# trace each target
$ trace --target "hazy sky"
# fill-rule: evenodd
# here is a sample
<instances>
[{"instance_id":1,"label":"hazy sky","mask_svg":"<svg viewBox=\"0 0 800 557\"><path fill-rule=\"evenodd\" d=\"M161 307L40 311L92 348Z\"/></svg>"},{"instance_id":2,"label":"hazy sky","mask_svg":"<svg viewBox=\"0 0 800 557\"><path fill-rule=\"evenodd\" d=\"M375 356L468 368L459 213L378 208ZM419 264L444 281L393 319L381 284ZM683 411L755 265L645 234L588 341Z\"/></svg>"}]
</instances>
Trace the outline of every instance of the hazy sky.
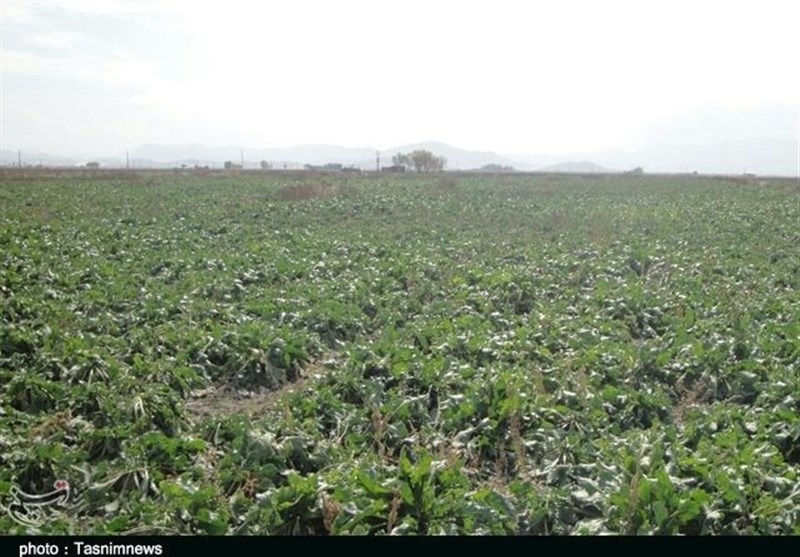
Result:
<instances>
[{"instance_id":1,"label":"hazy sky","mask_svg":"<svg viewBox=\"0 0 800 557\"><path fill-rule=\"evenodd\" d=\"M432 138L461 147L510 153L579 151L616 147L635 148L655 139L653 129L712 112L720 128L759 135L769 131L735 124L735 114L800 107L799 35L800 5L797 1L547 1L319 1L241 2L231 1L20 2L0 0L1 148L76 154L91 153L114 154L144 143L197 143L265 147L320 143L383 148ZM680 141L698 133L713 137L715 128L672 125L670 134ZM781 121L772 124L790 134L799 123Z\"/></svg>"}]
</instances>

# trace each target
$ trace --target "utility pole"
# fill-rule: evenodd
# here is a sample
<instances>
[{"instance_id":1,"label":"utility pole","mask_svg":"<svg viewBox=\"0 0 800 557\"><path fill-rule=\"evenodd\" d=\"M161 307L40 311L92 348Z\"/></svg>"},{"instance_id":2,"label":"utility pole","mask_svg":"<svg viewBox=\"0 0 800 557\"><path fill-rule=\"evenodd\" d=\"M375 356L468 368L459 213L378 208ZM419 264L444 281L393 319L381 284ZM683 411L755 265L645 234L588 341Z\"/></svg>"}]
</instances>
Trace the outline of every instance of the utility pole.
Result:
<instances>
[{"instance_id":1,"label":"utility pole","mask_svg":"<svg viewBox=\"0 0 800 557\"><path fill-rule=\"evenodd\" d=\"M126 151L126 169L130 169L130 166L129 153L130 152Z\"/></svg>"},{"instance_id":2,"label":"utility pole","mask_svg":"<svg viewBox=\"0 0 800 557\"><path fill-rule=\"evenodd\" d=\"M22 151L18 149L18 167L22 168L21 152Z\"/></svg>"},{"instance_id":3,"label":"utility pole","mask_svg":"<svg viewBox=\"0 0 800 557\"><path fill-rule=\"evenodd\" d=\"M240 156L241 164L241 168L244 169L244 163L243 150L240 150Z\"/></svg>"},{"instance_id":4,"label":"utility pole","mask_svg":"<svg viewBox=\"0 0 800 557\"><path fill-rule=\"evenodd\" d=\"M380 152L378 151L376 151L376 172L380 172Z\"/></svg>"}]
</instances>

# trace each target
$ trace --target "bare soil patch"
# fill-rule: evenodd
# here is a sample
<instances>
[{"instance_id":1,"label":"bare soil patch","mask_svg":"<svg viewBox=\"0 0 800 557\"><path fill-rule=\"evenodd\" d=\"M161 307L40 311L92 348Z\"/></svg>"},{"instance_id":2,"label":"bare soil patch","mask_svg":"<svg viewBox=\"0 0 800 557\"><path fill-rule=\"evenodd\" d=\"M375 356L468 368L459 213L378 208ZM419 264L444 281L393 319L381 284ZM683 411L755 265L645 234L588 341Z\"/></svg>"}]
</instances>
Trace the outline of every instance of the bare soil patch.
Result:
<instances>
[{"instance_id":1,"label":"bare soil patch","mask_svg":"<svg viewBox=\"0 0 800 557\"><path fill-rule=\"evenodd\" d=\"M332 197L342 193L346 190L343 186L334 184L299 184L297 185L287 186L278 191L276 195L277 199L284 201L300 201L312 199Z\"/></svg>"},{"instance_id":2,"label":"bare soil patch","mask_svg":"<svg viewBox=\"0 0 800 557\"><path fill-rule=\"evenodd\" d=\"M287 383L277 390L250 391L236 388L230 385L218 385L194 392L192 397L186 403L186 407L189 414L195 420L204 418L238 414L250 417L258 417L277 407L285 395L304 390L311 382L320 377L328 370L324 367L316 364L311 364L304 369L302 376L298 380Z\"/></svg>"}]
</instances>

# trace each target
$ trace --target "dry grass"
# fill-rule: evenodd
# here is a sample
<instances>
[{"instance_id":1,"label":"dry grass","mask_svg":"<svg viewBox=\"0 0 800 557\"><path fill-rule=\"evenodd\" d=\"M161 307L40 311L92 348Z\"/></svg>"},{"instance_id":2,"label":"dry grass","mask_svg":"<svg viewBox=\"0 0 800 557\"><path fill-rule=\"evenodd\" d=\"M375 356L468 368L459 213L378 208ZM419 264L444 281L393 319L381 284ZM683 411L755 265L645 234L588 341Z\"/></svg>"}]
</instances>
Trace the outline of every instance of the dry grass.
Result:
<instances>
[{"instance_id":1,"label":"dry grass","mask_svg":"<svg viewBox=\"0 0 800 557\"><path fill-rule=\"evenodd\" d=\"M704 378L694 382L688 389L685 385L684 378L680 378L676 390L679 396L679 400L675 404L672 411L673 419L678 424L683 423L691 409L708 401L711 395L710 387L708 383Z\"/></svg>"},{"instance_id":2,"label":"dry grass","mask_svg":"<svg viewBox=\"0 0 800 557\"><path fill-rule=\"evenodd\" d=\"M323 492L321 496L322 517L325 530L329 534L333 534L334 524L336 519L342 511L342 505L337 501L326 493Z\"/></svg>"},{"instance_id":3,"label":"dry grass","mask_svg":"<svg viewBox=\"0 0 800 557\"><path fill-rule=\"evenodd\" d=\"M439 178L436 189L442 193L447 193L455 191L457 187L458 182L456 178L452 176L444 176Z\"/></svg>"},{"instance_id":4,"label":"dry grass","mask_svg":"<svg viewBox=\"0 0 800 557\"><path fill-rule=\"evenodd\" d=\"M386 449L383 441L386 429L389 422L389 417L382 414L377 406L374 406L371 414L371 420L373 439L375 449L382 459L386 453Z\"/></svg>"},{"instance_id":5,"label":"dry grass","mask_svg":"<svg viewBox=\"0 0 800 557\"><path fill-rule=\"evenodd\" d=\"M387 527L386 531L389 535L396 524L399 513L400 508L402 504L402 497L400 491L396 490L393 495L393 498L390 505L390 508L387 519Z\"/></svg>"},{"instance_id":6,"label":"dry grass","mask_svg":"<svg viewBox=\"0 0 800 557\"><path fill-rule=\"evenodd\" d=\"M342 193L346 190L343 186L332 184L315 183L311 184L302 184L287 186L278 191L276 195L277 199L284 201L301 201L320 198L332 197Z\"/></svg>"}]
</instances>

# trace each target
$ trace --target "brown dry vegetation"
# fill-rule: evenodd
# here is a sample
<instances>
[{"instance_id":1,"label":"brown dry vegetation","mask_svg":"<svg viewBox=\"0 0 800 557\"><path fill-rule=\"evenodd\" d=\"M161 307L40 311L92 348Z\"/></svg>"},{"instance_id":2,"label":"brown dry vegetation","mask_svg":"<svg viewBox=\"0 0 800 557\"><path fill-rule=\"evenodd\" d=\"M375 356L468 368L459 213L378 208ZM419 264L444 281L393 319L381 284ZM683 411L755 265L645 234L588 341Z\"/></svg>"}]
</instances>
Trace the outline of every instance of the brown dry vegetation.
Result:
<instances>
[{"instance_id":1,"label":"brown dry vegetation","mask_svg":"<svg viewBox=\"0 0 800 557\"><path fill-rule=\"evenodd\" d=\"M313 183L311 184L301 184L286 186L277 192L276 198L283 201L301 201L319 198L331 197L346 192L346 187L336 184Z\"/></svg>"},{"instance_id":2,"label":"brown dry vegetation","mask_svg":"<svg viewBox=\"0 0 800 557\"><path fill-rule=\"evenodd\" d=\"M268 411L279 406L286 395L303 390L312 381L327 369L316 364L309 364L305 369L301 377L295 381L287 383L283 387L276 390L250 391L236 389L228 385L220 385L196 392L186 403L186 409L193 418L198 419L235 414L243 414L253 418L264 414Z\"/></svg>"}]
</instances>

